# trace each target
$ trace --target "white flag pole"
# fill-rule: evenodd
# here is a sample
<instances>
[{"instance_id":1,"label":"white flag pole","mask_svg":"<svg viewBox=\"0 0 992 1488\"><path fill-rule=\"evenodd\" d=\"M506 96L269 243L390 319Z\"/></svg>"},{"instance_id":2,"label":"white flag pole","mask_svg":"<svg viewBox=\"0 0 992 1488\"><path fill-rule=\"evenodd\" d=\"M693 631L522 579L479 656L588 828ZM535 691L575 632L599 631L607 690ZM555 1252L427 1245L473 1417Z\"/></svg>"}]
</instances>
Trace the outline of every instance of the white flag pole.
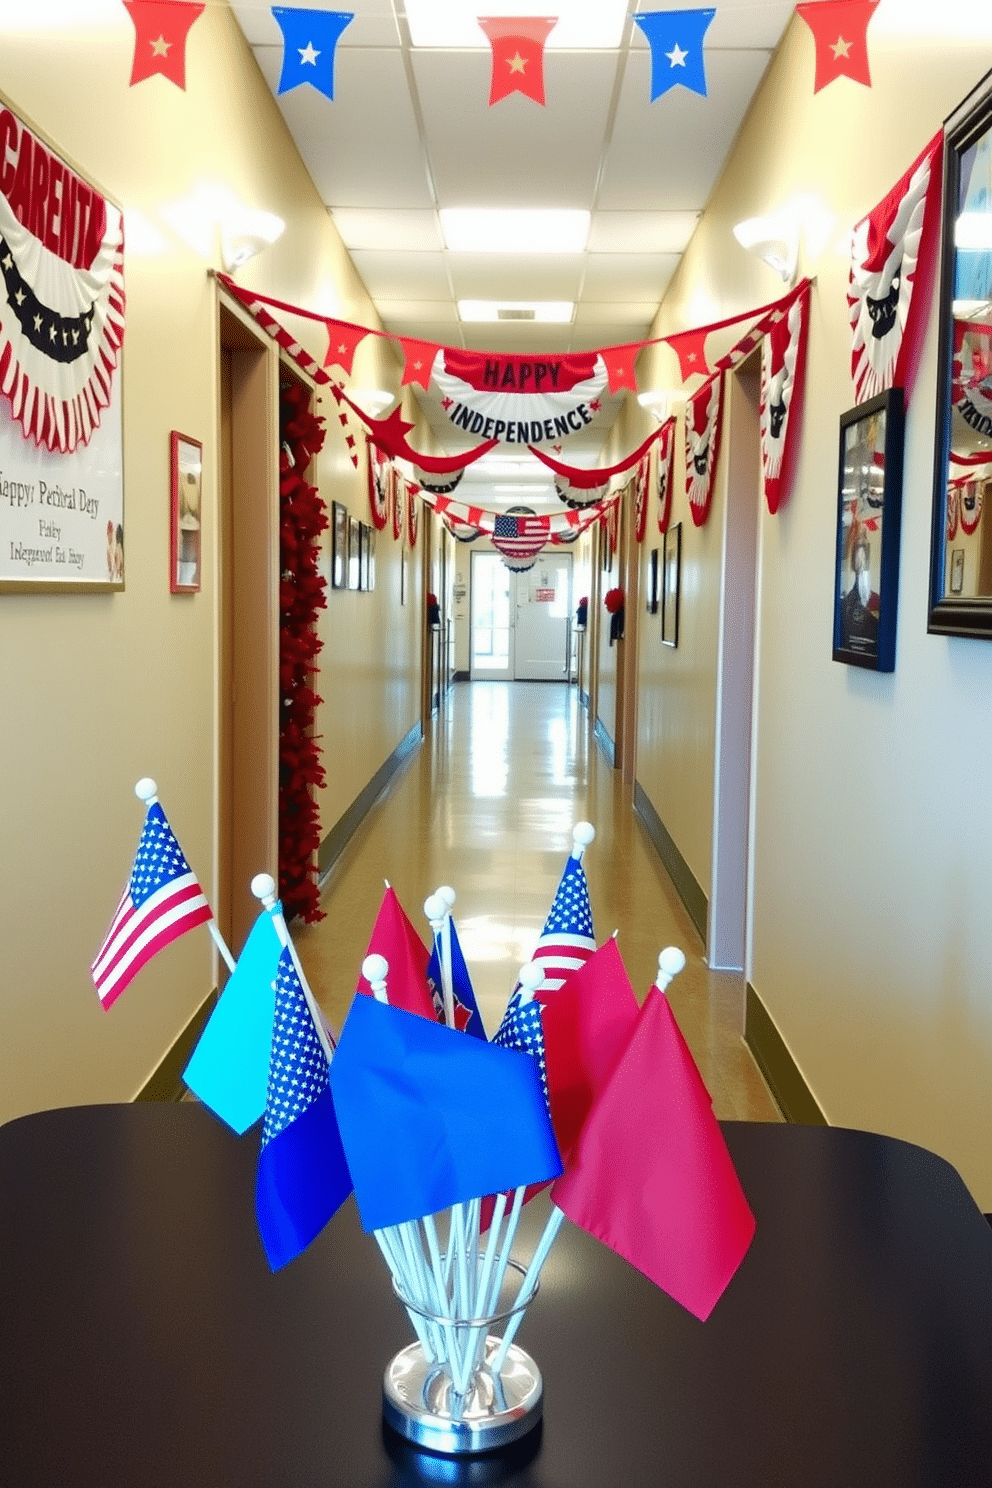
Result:
<instances>
[{"instance_id":1,"label":"white flag pole","mask_svg":"<svg viewBox=\"0 0 992 1488\"><path fill-rule=\"evenodd\" d=\"M220 954L231 972L235 970L236 963L218 927L211 910L211 916L207 923L207 927ZM157 783L149 777L144 777L135 784L134 794L148 807L158 802Z\"/></svg>"},{"instance_id":2,"label":"white flag pole","mask_svg":"<svg viewBox=\"0 0 992 1488\"><path fill-rule=\"evenodd\" d=\"M334 1045L323 1016L306 978L295 947L292 942L277 898L275 881L270 874L258 874L251 880L251 890L269 912L281 945L288 950L305 996L315 1028L328 1062L333 1058Z\"/></svg>"},{"instance_id":3,"label":"white flag pole","mask_svg":"<svg viewBox=\"0 0 992 1488\"><path fill-rule=\"evenodd\" d=\"M557 1206L553 1205L552 1211L521 1284L518 1297L526 1300L536 1284L541 1270L565 1216ZM525 1313L522 1307L509 1321L498 1350L490 1366L493 1375L499 1375L510 1346Z\"/></svg>"},{"instance_id":4,"label":"white flag pole","mask_svg":"<svg viewBox=\"0 0 992 1488\"><path fill-rule=\"evenodd\" d=\"M424 912L430 923L440 966L442 999L445 1025L450 1028L454 1028L454 999L451 962L450 909L448 900L443 890L439 889L424 902Z\"/></svg>"}]
</instances>

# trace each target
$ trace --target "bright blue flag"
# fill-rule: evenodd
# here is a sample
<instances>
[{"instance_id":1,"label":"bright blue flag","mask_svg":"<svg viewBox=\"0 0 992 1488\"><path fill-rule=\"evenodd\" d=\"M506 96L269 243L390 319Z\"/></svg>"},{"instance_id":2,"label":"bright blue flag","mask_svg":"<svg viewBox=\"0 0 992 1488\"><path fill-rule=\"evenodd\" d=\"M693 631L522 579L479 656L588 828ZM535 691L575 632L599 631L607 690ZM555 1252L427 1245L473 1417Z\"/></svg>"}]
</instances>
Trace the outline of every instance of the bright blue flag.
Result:
<instances>
[{"instance_id":1,"label":"bright blue flag","mask_svg":"<svg viewBox=\"0 0 992 1488\"><path fill-rule=\"evenodd\" d=\"M302 9L281 6L272 8L272 14L283 33L284 43L283 63L277 91L280 95L307 82L330 100L334 100L334 61L336 44L345 28L354 18L354 13L338 12L316 9Z\"/></svg>"},{"instance_id":2,"label":"bright blue flag","mask_svg":"<svg viewBox=\"0 0 992 1488\"><path fill-rule=\"evenodd\" d=\"M189 1089L240 1135L263 1115L266 1103L275 998L274 984L282 948L268 909L258 917L243 948L236 967L215 1008L182 1076Z\"/></svg>"},{"instance_id":3,"label":"bright blue flag","mask_svg":"<svg viewBox=\"0 0 992 1488\"><path fill-rule=\"evenodd\" d=\"M651 97L652 102L677 84L703 96L707 96L703 49L704 36L716 12L711 8L634 14L633 18L643 31L650 45L652 70Z\"/></svg>"},{"instance_id":4,"label":"bright blue flag","mask_svg":"<svg viewBox=\"0 0 992 1488\"><path fill-rule=\"evenodd\" d=\"M449 920L454 1024L455 1028L468 1033L483 1040L487 1037L478 1007L467 966L462 952L453 921ZM438 1020L444 1022L444 1003L440 953L437 936L427 969L427 978Z\"/></svg>"},{"instance_id":5,"label":"bright blue flag","mask_svg":"<svg viewBox=\"0 0 992 1488\"><path fill-rule=\"evenodd\" d=\"M561 1171L561 1163L535 1062L526 1055L492 1045L366 997L354 998L329 1074L338 1121L363 1226L368 1231L413 1220L469 1199L544 1181Z\"/></svg>"},{"instance_id":6,"label":"bright blue flag","mask_svg":"<svg viewBox=\"0 0 992 1488\"><path fill-rule=\"evenodd\" d=\"M352 1184L342 1146L328 1079L329 1065L288 947L279 958L267 1100L256 1177L256 1213L259 1230L272 1270L277 1270L300 1254L316 1237L351 1192Z\"/></svg>"}]
</instances>

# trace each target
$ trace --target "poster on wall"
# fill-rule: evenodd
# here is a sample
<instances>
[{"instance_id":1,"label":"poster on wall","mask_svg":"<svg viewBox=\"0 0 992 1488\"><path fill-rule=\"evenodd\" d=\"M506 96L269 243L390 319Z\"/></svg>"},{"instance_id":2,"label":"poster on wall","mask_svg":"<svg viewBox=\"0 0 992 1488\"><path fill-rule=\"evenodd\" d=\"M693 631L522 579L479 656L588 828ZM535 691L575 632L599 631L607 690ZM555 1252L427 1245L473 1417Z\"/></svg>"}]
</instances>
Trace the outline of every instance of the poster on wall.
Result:
<instances>
[{"instance_id":1,"label":"poster on wall","mask_svg":"<svg viewBox=\"0 0 992 1488\"><path fill-rule=\"evenodd\" d=\"M123 213L0 98L0 588L7 592L28 588L60 590L123 589L125 568L121 382L121 353L125 323Z\"/></svg>"}]
</instances>

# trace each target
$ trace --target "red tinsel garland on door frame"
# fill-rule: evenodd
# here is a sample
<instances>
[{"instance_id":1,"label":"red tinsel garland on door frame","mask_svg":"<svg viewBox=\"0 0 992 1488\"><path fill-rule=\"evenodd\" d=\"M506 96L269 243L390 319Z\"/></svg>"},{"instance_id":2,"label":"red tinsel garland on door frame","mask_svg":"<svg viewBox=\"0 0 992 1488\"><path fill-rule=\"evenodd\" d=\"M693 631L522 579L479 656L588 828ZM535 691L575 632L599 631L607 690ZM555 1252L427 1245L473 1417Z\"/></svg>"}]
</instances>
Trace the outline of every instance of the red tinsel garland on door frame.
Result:
<instances>
[{"instance_id":1,"label":"red tinsel garland on door frame","mask_svg":"<svg viewBox=\"0 0 992 1488\"><path fill-rule=\"evenodd\" d=\"M280 390L280 666L279 811L279 895L287 921L300 914L308 923L324 917L319 902L316 855L320 842L319 812L312 791L325 785L325 773L313 729L316 707L322 700L311 686L322 644L317 632L317 611L326 607L326 582L318 570L318 538L328 525L327 508L317 489L303 477L312 458L322 447L325 439L324 420L310 412L311 393L303 386L295 383Z\"/></svg>"}]
</instances>

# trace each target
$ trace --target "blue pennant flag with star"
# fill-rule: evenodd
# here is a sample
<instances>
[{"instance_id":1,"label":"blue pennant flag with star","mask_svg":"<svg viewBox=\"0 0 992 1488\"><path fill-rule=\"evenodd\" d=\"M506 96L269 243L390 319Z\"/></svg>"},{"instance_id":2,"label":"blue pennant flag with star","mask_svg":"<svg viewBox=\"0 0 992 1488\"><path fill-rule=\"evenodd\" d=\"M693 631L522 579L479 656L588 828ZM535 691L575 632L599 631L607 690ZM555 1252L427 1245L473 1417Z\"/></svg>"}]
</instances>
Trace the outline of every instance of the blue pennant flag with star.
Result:
<instances>
[{"instance_id":1,"label":"blue pennant flag with star","mask_svg":"<svg viewBox=\"0 0 992 1488\"><path fill-rule=\"evenodd\" d=\"M354 13L329 11L318 9L301 9L281 6L272 8L272 14L283 34L284 48L282 68L277 91L280 95L307 82L329 99L334 100L334 62L336 45L343 31L354 18Z\"/></svg>"},{"instance_id":2,"label":"blue pennant flag with star","mask_svg":"<svg viewBox=\"0 0 992 1488\"><path fill-rule=\"evenodd\" d=\"M256 1218L271 1269L278 1270L305 1250L353 1190L329 1084L329 1063L314 1025L314 1021L288 947L282 951L278 966L268 1089L256 1179Z\"/></svg>"},{"instance_id":3,"label":"blue pennant flag with star","mask_svg":"<svg viewBox=\"0 0 992 1488\"><path fill-rule=\"evenodd\" d=\"M705 97L707 93L703 49L704 36L715 14L715 9L691 9L636 14L633 18L644 33L650 46L652 67L651 98L652 102L675 86L680 85Z\"/></svg>"},{"instance_id":4,"label":"blue pennant flag with star","mask_svg":"<svg viewBox=\"0 0 992 1488\"><path fill-rule=\"evenodd\" d=\"M470 977L456 932L454 922L450 921L450 940L454 1025L459 1031L463 1031L483 1040L487 1037L478 1007ZM445 1023L442 972L437 936L427 968L427 979L438 1020Z\"/></svg>"}]
</instances>

